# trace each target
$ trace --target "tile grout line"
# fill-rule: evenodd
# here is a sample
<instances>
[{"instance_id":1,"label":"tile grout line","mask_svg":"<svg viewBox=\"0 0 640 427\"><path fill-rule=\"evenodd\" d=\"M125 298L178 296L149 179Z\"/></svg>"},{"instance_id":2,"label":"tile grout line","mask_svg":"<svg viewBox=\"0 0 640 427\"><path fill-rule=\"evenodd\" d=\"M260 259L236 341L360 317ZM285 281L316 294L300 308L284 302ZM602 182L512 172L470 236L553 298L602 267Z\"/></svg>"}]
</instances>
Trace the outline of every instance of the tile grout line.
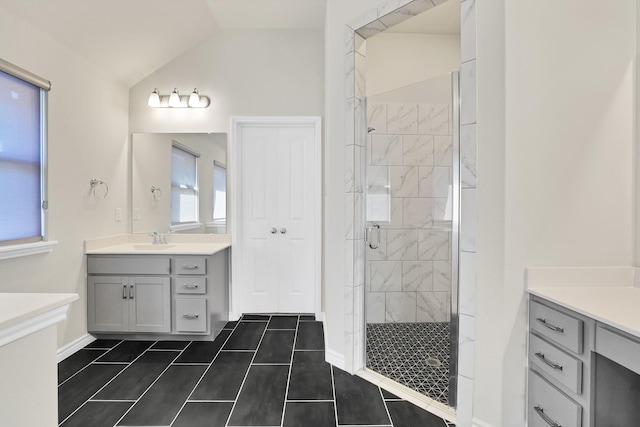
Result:
<instances>
[{"instance_id":1,"label":"tile grout line","mask_svg":"<svg viewBox=\"0 0 640 427\"><path fill-rule=\"evenodd\" d=\"M59 387L86 369L90 365L98 359L106 354L111 350L108 350L103 353L102 353L94 359L79 369L72 375L68 378L60 383L58 386ZM104 349L99 349L102 350Z\"/></svg>"},{"instance_id":2,"label":"tile grout line","mask_svg":"<svg viewBox=\"0 0 640 427\"><path fill-rule=\"evenodd\" d=\"M335 426L338 427L339 423L338 424L337 403L334 374L334 366L330 365L331 378L332 384L332 388L333 398L334 408L335 422L336 422Z\"/></svg>"},{"instance_id":3,"label":"tile grout line","mask_svg":"<svg viewBox=\"0 0 640 427\"><path fill-rule=\"evenodd\" d=\"M387 403L384 397L384 395L381 388L378 385L377 387L384 406L386 412L389 420L392 426L393 426L393 419L392 419L388 408Z\"/></svg>"},{"instance_id":4,"label":"tile grout line","mask_svg":"<svg viewBox=\"0 0 640 427\"><path fill-rule=\"evenodd\" d=\"M266 323L264 330L259 341L254 354L247 368L245 375L238 391L230 412L225 423L225 427L229 424L232 415L237 403L239 397L245 384L247 378L252 365L254 361L267 330L268 325L271 318L270 316ZM238 325L240 322L241 318L238 322Z\"/></svg>"},{"instance_id":5,"label":"tile grout line","mask_svg":"<svg viewBox=\"0 0 640 427\"><path fill-rule=\"evenodd\" d=\"M294 338L291 351L289 368L288 373L287 380L284 397L282 412L280 426L282 427L284 424L284 419L288 397L289 388L290 384L292 368L294 359L295 351L299 330L300 317L298 316L295 329Z\"/></svg>"},{"instance_id":6,"label":"tile grout line","mask_svg":"<svg viewBox=\"0 0 640 427\"><path fill-rule=\"evenodd\" d=\"M220 348L215 355L199 379L196 383L176 414L168 426L172 426L173 424L179 416L200 383L206 374L211 368L214 362L221 353L224 346L228 341L235 330L239 323L240 322L236 322L236 324L222 344ZM223 328L219 333L225 329Z\"/></svg>"},{"instance_id":7,"label":"tile grout line","mask_svg":"<svg viewBox=\"0 0 640 427\"><path fill-rule=\"evenodd\" d=\"M98 365L102 364L105 365L125 365L125 367L116 374L108 381L87 399L70 414L63 420L58 425L60 426L65 422L89 402L95 396L99 393L112 382L118 377L126 370L136 361L153 345L158 341L154 341L150 346L129 362L120 362L122 363L114 362L92 362L87 366L95 364ZM101 357L107 354L114 349L119 345L125 342L125 340L122 340L110 350L103 354Z\"/></svg>"},{"instance_id":8,"label":"tile grout line","mask_svg":"<svg viewBox=\"0 0 640 427\"><path fill-rule=\"evenodd\" d=\"M192 344L191 343L181 350L178 350L178 354L176 356L167 366L155 379L145 390L115 423L113 427L116 427L120 421L122 421L126 416L133 408L146 394L167 370L172 366L173 362L179 358L184 351Z\"/></svg>"}]
</instances>

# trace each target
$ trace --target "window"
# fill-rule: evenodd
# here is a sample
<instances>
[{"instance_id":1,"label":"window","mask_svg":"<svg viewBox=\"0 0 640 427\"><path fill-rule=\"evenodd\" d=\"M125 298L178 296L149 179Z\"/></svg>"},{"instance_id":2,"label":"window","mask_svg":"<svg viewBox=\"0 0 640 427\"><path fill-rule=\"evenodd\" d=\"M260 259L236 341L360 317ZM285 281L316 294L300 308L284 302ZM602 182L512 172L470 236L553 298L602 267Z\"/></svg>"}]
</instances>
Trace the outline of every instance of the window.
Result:
<instances>
[{"instance_id":1,"label":"window","mask_svg":"<svg viewBox=\"0 0 640 427\"><path fill-rule=\"evenodd\" d=\"M213 222L217 224L222 224L226 223L226 166L214 160L213 175Z\"/></svg>"},{"instance_id":2,"label":"window","mask_svg":"<svg viewBox=\"0 0 640 427\"><path fill-rule=\"evenodd\" d=\"M172 225L194 223L198 223L198 205L197 164L198 153L178 143L174 142L172 146L171 173L172 178L171 191L171 221Z\"/></svg>"},{"instance_id":3,"label":"window","mask_svg":"<svg viewBox=\"0 0 640 427\"><path fill-rule=\"evenodd\" d=\"M46 207L46 116L47 90L51 87L49 82L0 59L0 247L3 248L0 259L44 251L36 250L16 255L7 255L12 246L45 241Z\"/></svg>"}]
</instances>

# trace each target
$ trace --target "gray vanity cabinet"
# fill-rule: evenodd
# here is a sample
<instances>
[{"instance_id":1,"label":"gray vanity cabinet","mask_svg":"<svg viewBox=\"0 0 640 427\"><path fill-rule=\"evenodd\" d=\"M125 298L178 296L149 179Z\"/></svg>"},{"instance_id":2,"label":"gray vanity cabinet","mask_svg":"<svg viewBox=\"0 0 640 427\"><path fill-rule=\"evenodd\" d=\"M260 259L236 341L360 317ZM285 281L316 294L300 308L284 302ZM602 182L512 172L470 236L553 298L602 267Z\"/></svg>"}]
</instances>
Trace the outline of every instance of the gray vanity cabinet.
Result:
<instances>
[{"instance_id":1,"label":"gray vanity cabinet","mask_svg":"<svg viewBox=\"0 0 640 427\"><path fill-rule=\"evenodd\" d=\"M87 262L88 280L87 316L88 331L102 335L116 337L119 333L144 339L144 334L153 333L156 339L173 339L180 334L185 339L204 339L218 334L228 320L229 278L228 270L229 256L227 249L211 255L88 255Z\"/></svg>"},{"instance_id":2,"label":"gray vanity cabinet","mask_svg":"<svg viewBox=\"0 0 640 427\"><path fill-rule=\"evenodd\" d=\"M93 332L125 332L156 333L169 332L171 327L170 316L170 277L146 276L90 276L88 280L88 331Z\"/></svg>"},{"instance_id":3,"label":"gray vanity cabinet","mask_svg":"<svg viewBox=\"0 0 640 427\"><path fill-rule=\"evenodd\" d=\"M589 427L591 418L590 409L590 358L594 343L595 322L591 319L532 295L529 306L529 349L528 402L528 427L537 427L561 426L566 427Z\"/></svg>"}]
</instances>

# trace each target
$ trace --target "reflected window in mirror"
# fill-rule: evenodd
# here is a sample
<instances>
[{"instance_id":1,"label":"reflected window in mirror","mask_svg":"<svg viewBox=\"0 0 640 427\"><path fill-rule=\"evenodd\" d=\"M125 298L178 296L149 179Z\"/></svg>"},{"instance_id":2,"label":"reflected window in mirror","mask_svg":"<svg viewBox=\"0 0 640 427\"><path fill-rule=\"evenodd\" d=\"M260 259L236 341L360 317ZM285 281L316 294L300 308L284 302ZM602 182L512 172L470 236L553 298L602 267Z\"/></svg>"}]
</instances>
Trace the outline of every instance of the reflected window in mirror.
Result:
<instances>
[{"instance_id":1,"label":"reflected window in mirror","mask_svg":"<svg viewBox=\"0 0 640 427\"><path fill-rule=\"evenodd\" d=\"M215 226L222 226L226 224L226 165L225 165L214 160L213 171L213 222Z\"/></svg>"},{"instance_id":2,"label":"reflected window in mirror","mask_svg":"<svg viewBox=\"0 0 640 427\"><path fill-rule=\"evenodd\" d=\"M199 204L198 195L197 166L197 160L200 155L199 153L189 148L178 143L174 142L172 146L171 173L171 220L172 226L198 222L198 208Z\"/></svg>"}]
</instances>

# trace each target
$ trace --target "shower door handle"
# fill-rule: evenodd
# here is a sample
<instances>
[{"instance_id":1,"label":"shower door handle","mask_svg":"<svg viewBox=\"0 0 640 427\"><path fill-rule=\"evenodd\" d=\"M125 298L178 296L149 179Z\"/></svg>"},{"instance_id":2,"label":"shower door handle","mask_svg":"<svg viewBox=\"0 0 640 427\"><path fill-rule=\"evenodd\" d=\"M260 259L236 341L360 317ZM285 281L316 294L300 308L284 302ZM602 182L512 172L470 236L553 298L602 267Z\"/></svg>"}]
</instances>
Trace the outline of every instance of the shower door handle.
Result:
<instances>
[{"instance_id":1,"label":"shower door handle","mask_svg":"<svg viewBox=\"0 0 640 427\"><path fill-rule=\"evenodd\" d=\"M365 237L368 244L371 249L375 249L379 248L380 244L380 225L378 224L370 224L366 229L366 235ZM374 228L376 231L376 238L375 243L372 239L373 232Z\"/></svg>"}]
</instances>

